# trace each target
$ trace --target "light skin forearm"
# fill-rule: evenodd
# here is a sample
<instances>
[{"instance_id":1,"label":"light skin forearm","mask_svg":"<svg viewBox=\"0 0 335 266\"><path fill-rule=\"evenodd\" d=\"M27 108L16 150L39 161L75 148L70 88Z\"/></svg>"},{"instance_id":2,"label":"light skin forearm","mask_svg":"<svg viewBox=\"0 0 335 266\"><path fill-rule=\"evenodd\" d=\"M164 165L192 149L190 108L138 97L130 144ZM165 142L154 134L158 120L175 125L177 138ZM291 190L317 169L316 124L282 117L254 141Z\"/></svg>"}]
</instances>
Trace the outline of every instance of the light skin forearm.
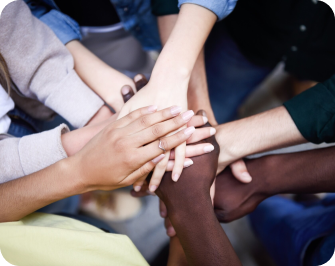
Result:
<instances>
[{"instance_id":1,"label":"light skin forearm","mask_svg":"<svg viewBox=\"0 0 335 266\"><path fill-rule=\"evenodd\" d=\"M216 128L217 130L216 138L223 151L220 155L219 160L219 164L228 164L249 155L266 151L280 148L299 144L307 142L301 134L295 124L285 107L281 106L272 110L246 118L220 125Z\"/></svg>"},{"instance_id":2,"label":"light skin forearm","mask_svg":"<svg viewBox=\"0 0 335 266\"><path fill-rule=\"evenodd\" d=\"M133 80L123 74L112 68L101 60L91 52L78 41L74 40L65 45L73 56L75 69L80 78L94 91L105 101L117 111L121 109L123 105L123 101L120 92L120 88L125 85L128 85L135 89L135 86Z\"/></svg>"},{"instance_id":3,"label":"light skin forearm","mask_svg":"<svg viewBox=\"0 0 335 266\"><path fill-rule=\"evenodd\" d=\"M53 165L38 172L32 174L6 183L0 184L0 192L1 196L0 207L1 213L0 218L0 222L5 222L16 221L33 212L45 206L57 201L68 197L86 192L87 190L78 178L78 173L74 164L70 162L71 158L67 158L58 162Z\"/></svg>"},{"instance_id":4,"label":"light skin forearm","mask_svg":"<svg viewBox=\"0 0 335 266\"><path fill-rule=\"evenodd\" d=\"M214 116L209 99L207 82L205 66L204 54L204 50L202 49L196 61L192 72L190 78L187 97L188 99L188 107L195 112L201 109L205 111L209 120L212 125L216 125L217 123ZM178 15L167 15L158 17L158 23L160 35L161 40L163 45L165 45L178 19Z\"/></svg>"}]
</instances>

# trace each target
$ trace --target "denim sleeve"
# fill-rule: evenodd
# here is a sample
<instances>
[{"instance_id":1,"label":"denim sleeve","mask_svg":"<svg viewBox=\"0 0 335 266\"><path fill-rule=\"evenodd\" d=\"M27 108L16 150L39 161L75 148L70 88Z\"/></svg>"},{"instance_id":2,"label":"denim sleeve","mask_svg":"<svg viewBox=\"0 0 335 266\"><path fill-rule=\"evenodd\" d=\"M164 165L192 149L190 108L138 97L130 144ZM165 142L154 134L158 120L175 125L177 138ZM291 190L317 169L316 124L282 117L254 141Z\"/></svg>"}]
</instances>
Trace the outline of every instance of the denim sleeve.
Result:
<instances>
[{"instance_id":1,"label":"denim sleeve","mask_svg":"<svg viewBox=\"0 0 335 266\"><path fill-rule=\"evenodd\" d=\"M219 20L221 20L228 16L234 9L236 5L237 0L179 0L179 7L183 4L188 3L195 4L203 7L206 8L216 14Z\"/></svg>"},{"instance_id":2,"label":"denim sleeve","mask_svg":"<svg viewBox=\"0 0 335 266\"><path fill-rule=\"evenodd\" d=\"M61 41L64 45L73 40L81 40L81 35L80 28L77 22L70 17L56 9L52 8L45 4L32 0L24 0L29 7L34 16L38 18L48 26L50 27L55 34Z\"/></svg>"}]
</instances>

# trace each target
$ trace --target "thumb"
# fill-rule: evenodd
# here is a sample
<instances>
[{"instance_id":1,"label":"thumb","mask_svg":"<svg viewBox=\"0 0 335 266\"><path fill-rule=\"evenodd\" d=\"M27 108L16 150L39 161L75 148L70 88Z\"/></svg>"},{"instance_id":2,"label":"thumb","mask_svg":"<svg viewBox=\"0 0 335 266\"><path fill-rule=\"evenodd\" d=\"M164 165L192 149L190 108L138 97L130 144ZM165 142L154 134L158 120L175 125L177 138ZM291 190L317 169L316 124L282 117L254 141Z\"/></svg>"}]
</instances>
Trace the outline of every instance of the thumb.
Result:
<instances>
[{"instance_id":1,"label":"thumb","mask_svg":"<svg viewBox=\"0 0 335 266\"><path fill-rule=\"evenodd\" d=\"M246 166L245 162L242 160L238 160L230 165L231 170L233 174L236 179L243 183L250 183L252 180L252 178L249 173Z\"/></svg>"}]
</instances>

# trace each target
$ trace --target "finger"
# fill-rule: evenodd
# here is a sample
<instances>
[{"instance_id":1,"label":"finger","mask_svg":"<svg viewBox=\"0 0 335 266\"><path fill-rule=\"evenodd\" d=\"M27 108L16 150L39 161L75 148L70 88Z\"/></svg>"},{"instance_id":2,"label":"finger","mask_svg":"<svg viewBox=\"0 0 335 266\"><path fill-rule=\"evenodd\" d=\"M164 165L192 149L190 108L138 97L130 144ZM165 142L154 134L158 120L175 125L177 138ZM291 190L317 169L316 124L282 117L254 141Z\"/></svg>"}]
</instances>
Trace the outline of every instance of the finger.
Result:
<instances>
[{"instance_id":1,"label":"finger","mask_svg":"<svg viewBox=\"0 0 335 266\"><path fill-rule=\"evenodd\" d=\"M201 109L197 111L196 115L202 116L207 118L207 113L205 112L206 111Z\"/></svg>"},{"instance_id":2,"label":"finger","mask_svg":"<svg viewBox=\"0 0 335 266\"><path fill-rule=\"evenodd\" d=\"M243 183L249 183L252 181L252 177L251 177L243 160L238 160L230 165L231 170L236 179Z\"/></svg>"},{"instance_id":3,"label":"finger","mask_svg":"<svg viewBox=\"0 0 335 266\"><path fill-rule=\"evenodd\" d=\"M200 143L202 144L192 145L188 145L186 146L186 150L185 157L189 158L202 155L206 153L209 153L214 150L214 146L212 144L208 143ZM175 152L173 149L170 154L170 160L174 160L175 158Z\"/></svg>"},{"instance_id":4,"label":"finger","mask_svg":"<svg viewBox=\"0 0 335 266\"><path fill-rule=\"evenodd\" d=\"M172 180L176 182L177 182L183 170L183 166L185 158L186 148L186 142L183 143L175 148L175 162L174 167L172 173Z\"/></svg>"},{"instance_id":5,"label":"finger","mask_svg":"<svg viewBox=\"0 0 335 266\"><path fill-rule=\"evenodd\" d=\"M148 82L146 78L143 74L139 74L135 76L134 79L135 84L136 88L137 92L138 91L144 87L146 85L147 85Z\"/></svg>"},{"instance_id":6,"label":"finger","mask_svg":"<svg viewBox=\"0 0 335 266\"><path fill-rule=\"evenodd\" d=\"M133 134L132 137L133 141L139 146L142 146L153 141L157 140L157 139L167 135L170 133L175 131L184 126L191 118L194 114L194 111L189 110L180 115L176 116L176 117L160 123L152 123L150 116L145 116L140 118L137 123L137 128L144 128L144 125L152 124L152 126L146 128L139 132ZM151 116L153 118L159 116L160 111ZM126 128L127 132L129 132L128 127ZM132 123L135 124L136 122ZM135 128L132 129L135 130Z\"/></svg>"},{"instance_id":7,"label":"finger","mask_svg":"<svg viewBox=\"0 0 335 266\"><path fill-rule=\"evenodd\" d=\"M149 192L148 187L148 185L146 181L145 181L142 186L140 190L141 191L136 192L133 188L133 190L131 190L131 195L134 197L141 197L151 195L147 192Z\"/></svg>"},{"instance_id":8,"label":"finger","mask_svg":"<svg viewBox=\"0 0 335 266\"><path fill-rule=\"evenodd\" d=\"M121 88L121 93L125 104L131 97L135 96L134 95L134 92L132 88L130 87L132 86L126 85Z\"/></svg>"},{"instance_id":9,"label":"finger","mask_svg":"<svg viewBox=\"0 0 335 266\"><path fill-rule=\"evenodd\" d=\"M166 206L162 200L159 201L159 206L160 214L162 218L166 218L167 216L167 210Z\"/></svg>"},{"instance_id":10,"label":"finger","mask_svg":"<svg viewBox=\"0 0 335 266\"><path fill-rule=\"evenodd\" d=\"M189 121L187 125L190 126L199 127L204 125L208 122L208 118L206 117L201 116L199 115L195 115L195 117L194 115L190 121Z\"/></svg>"},{"instance_id":11,"label":"finger","mask_svg":"<svg viewBox=\"0 0 335 266\"><path fill-rule=\"evenodd\" d=\"M188 144L197 142L201 140L203 140L212 136L216 133L216 129L212 127L206 127L204 128L198 128L187 141Z\"/></svg>"},{"instance_id":12,"label":"finger","mask_svg":"<svg viewBox=\"0 0 335 266\"><path fill-rule=\"evenodd\" d=\"M156 112L150 115L143 116L131 123L127 128L127 134L134 134L139 132L143 130L151 128L151 130L159 130L162 122L170 120L174 118L179 118L175 121L177 121L181 124L182 117L177 115L181 114L180 113L182 108L179 106L173 106ZM136 137L142 138L142 136L136 135L133 136ZM183 120L184 124L188 122ZM160 133L155 131L154 131L153 133ZM171 125L171 122L167 124ZM153 139L157 139L157 137ZM188 118L191 119L191 117Z\"/></svg>"},{"instance_id":13,"label":"finger","mask_svg":"<svg viewBox=\"0 0 335 266\"><path fill-rule=\"evenodd\" d=\"M172 171L175 163L174 162L176 161L172 160L169 160L167 166L166 171ZM184 168L186 168L192 165L193 165L194 162L192 162L194 161L188 158L185 158L184 164Z\"/></svg>"},{"instance_id":14,"label":"finger","mask_svg":"<svg viewBox=\"0 0 335 266\"><path fill-rule=\"evenodd\" d=\"M132 112L121 118L114 123L115 127L118 128L124 127L135 121L139 118L146 115L155 113L157 110L157 106L153 105L145 107L141 108L140 108Z\"/></svg>"},{"instance_id":15,"label":"finger","mask_svg":"<svg viewBox=\"0 0 335 266\"><path fill-rule=\"evenodd\" d=\"M192 134L195 130L195 128L193 127L189 127L171 136L165 137L159 140L153 142L145 146L139 148L139 152L143 155L140 159L140 163L142 163L150 160L154 158L160 154L165 150L166 152L178 146L187 140ZM166 163L167 165L168 159L168 158L167 158Z\"/></svg>"},{"instance_id":16,"label":"finger","mask_svg":"<svg viewBox=\"0 0 335 266\"><path fill-rule=\"evenodd\" d=\"M166 218L165 220L165 224L166 232L169 237L172 237L176 235L176 233L169 218Z\"/></svg>"},{"instance_id":17,"label":"finger","mask_svg":"<svg viewBox=\"0 0 335 266\"><path fill-rule=\"evenodd\" d=\"M153 170L156 165L166 157L168 157L164 154L161 154L152 160L144 164L144 165L134 172L127 177L128 180L133 180L133 184L137 182L135 181L142 180L141 185L142 186L144 181L149 173ZM137 190L138 192L141 188L140 186L139 190L135 185L134 188L135 192Z\"/></svg>"},{"instance_id":18,"label":"finger","mask_svg":"<svg viewBox=\"0 0 335 266\"><path fill-rule=\"evenodd\" d=\"M214 201L215 191L215 183L216 179L215 179L210 189L210 195L212 203L212 205L214 205Z\"/></svg>"},{"instance_id":19,"label":"finger","mask_svg":"<svg viewBox=\"0 0 335 266\"><path fill-rule=\"evenodd\" d=\"M153 172L149 185L149 191L151 192L155 192L159 185L166 170L166 168L168 161L169 156L169 152L167 152L165 157L162 161L157 164Z\"/></svg>"}]
</instances>

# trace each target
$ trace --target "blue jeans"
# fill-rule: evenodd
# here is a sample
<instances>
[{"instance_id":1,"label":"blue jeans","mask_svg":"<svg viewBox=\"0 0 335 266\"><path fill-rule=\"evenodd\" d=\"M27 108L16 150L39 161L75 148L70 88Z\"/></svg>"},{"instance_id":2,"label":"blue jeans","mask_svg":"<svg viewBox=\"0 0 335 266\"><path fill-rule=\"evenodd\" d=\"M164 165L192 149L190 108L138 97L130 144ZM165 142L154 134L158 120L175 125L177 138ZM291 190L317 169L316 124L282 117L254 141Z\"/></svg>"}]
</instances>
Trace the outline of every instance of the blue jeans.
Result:
<instances>
[{"instance_id":1,"label":"blue jeans","mask_svg":"<svg viewBox=\"0 0 335 266\"><path fill-rule=\"evenodd\" d=\"M7 133L15 137L20 138L25 136L42 132L42 131L51 129L67 121L58 116L53 121L47 122L35 119L30 116L19 108L15 107L16 108L8 113L8 114L11 119L11 125ZM78 210L79 204L80 196L76 195L59 201L46 206L39 210L39 211L47 213L57 213L59 212L72 214L76 214Z\"/></svg>"},{"instance_id":2,"label":"blue jeans","mask_svg":"<svg viewBox=\"0 0 335 266\"><path fill-rule=\"evenodd\" d=\"M216 23L205 45L205 59L209 94L213 110L218 123L221 124L236 119L237 111L240 105L246 98L267 76L273 69L271 68L257 66L249 61L243 56L238 47L225 28L224 20L223 22Z\"/></svg>"},{"instance_id":3,"label":"blue jeans","mask_svg":"<svg viewBox=\"0 0 335 266\"><path fill-rule=\"evenodd\" d=\"M280 266L315 266L324 264L330 259L334 252L335 244L335 194L330 194L325 198L310 204L299 203L279 196L272 197L262 202L249 216L252 227L277 265Z\"/></svg>"}]
</instances>

